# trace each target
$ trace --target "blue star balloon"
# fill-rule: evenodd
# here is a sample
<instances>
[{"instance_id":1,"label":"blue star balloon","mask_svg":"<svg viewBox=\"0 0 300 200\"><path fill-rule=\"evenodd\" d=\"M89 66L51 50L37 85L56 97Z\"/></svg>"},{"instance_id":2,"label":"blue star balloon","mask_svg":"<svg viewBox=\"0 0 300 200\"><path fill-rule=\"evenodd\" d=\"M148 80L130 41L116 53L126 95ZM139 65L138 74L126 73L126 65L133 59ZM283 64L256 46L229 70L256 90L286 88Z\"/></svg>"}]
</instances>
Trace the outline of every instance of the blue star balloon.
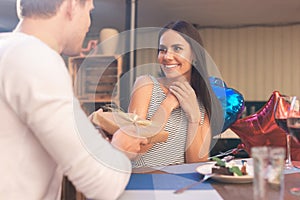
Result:
<instances>
[{"instance_id":1,"label":"blue star balloon","mask_svg":"<svg viewBox=\"0 0 300 200\"><path fill-rule=\"evenodd\" d=\"M239 93L239 92L232 88L228 88L225 83L224 81L219 78L215 77L210 77L210 83L215 94L218 99L219 100L222 107L224 119L224 124L222 129L222 133L224 131L232 125L241 115L244 109L245 105L244 99L242 94Z\"/></svg>"}]
</instances>

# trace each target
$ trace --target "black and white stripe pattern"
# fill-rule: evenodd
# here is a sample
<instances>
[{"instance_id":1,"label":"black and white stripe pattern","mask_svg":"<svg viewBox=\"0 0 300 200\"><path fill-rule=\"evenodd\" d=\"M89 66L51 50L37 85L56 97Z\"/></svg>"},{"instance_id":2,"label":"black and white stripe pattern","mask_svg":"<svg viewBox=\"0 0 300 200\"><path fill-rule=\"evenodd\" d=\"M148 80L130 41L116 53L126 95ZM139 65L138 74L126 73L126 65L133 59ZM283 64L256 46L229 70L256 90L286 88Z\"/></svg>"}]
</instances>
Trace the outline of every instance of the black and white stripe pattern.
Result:
<instances>
[{"instance_id":1,"label":"black and white stripe pattern","mask_svg":"<svg viewBox=\"0 0 300 200\"><path fill-rule=\"evenodd\" d=\"M141 156L136 160L132 163L134 168L142 167L146 167L163 166L175 164L180 164L184 163L185 152L186 146L186 137L187 133L188 121L186 116L184 112L181 108L176 108L178 109L173 110L169 119L164 129L169 132L168 140L164 143L157 143L145 154ZM147 117L149 119L153 116L162 102L166 98L165 94L160 86L160 84L154 77L150 76L154 84Z\"/></svg>"}]
</instances>

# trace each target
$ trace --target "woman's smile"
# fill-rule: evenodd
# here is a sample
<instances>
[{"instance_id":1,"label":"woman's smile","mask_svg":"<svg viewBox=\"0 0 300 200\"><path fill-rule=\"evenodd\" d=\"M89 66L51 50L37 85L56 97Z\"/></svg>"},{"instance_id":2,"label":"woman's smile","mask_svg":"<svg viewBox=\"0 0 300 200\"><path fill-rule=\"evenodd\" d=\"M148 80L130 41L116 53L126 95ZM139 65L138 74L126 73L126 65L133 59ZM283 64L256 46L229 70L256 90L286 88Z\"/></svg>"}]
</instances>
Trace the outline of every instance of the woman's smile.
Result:
<instances>
[{"instance_id":1,"label":"woman's smile","mask_svg":"<svg viewBox=\"0 0 300 200\"><path fill-rule=\"evenodd\" d=\"M163 67L170 69L177 67L181 67L180 66L179 64L164 64Z\"/></svg>"}]
</instances>

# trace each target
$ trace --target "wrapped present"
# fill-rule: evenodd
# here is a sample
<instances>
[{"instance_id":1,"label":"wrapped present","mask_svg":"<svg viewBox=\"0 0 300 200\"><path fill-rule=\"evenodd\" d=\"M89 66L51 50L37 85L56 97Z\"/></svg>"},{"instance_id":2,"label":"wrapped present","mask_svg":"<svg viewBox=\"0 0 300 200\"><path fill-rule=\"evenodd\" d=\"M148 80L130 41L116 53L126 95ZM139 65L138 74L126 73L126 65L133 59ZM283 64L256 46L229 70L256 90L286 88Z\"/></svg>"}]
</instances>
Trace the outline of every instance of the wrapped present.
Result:
<instances>
[{"instance_id":1,"label":"wrapped present","mask_svg":"<svg viewBox=\"0 0 300 200\"><path fill-rule=\"evenodd\" d=\"M95 112L93 116L92 117L92 122L96 125L100 127L104 132L112 136L116 131L122 127L133 125L136 127L134 136L145 137L146 137L150 143L154 144L155 143L163 142L167 141L169 132L162 130L159 129L162 129L154 126L153 127L152 121L139 118L136 114L130 113L125 113L120 111L116 111L114 112ZM160 130L158 131L154 131L156 130Z\"/></svg>"}]
</instances>

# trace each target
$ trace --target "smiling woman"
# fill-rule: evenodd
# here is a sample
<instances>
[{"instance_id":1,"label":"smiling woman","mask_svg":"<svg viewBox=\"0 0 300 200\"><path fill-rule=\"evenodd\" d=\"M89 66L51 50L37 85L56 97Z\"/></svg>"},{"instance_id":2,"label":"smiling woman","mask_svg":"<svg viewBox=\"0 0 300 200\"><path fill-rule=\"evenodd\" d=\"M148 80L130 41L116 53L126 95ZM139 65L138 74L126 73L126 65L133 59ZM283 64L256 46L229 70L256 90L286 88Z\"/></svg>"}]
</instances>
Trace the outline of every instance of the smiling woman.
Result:
<instances>
[{"instance_id":1,"label":"smiling woman","mask_svg":"<svg viewBox=\"0 0 300 200\"><path fill-rule=\"evenodd\" d=\"M157 78L148 75L139 77L135 83L129 107L129 112L138 114L140 117L154 121L155 124L161 124L160 128L169 132L169 137L166 143L158 143L154 145L148 145L148 151L139 157L140 158L132 163L135 168L144 167L151 167L202 161L206 161L208 156L212 134L220 133L223 123L218 124L219 120L214 115L219 106L208 82L208 78L203 50L201 46L202 42L198 31L190 24L184 21L178 21L167 24L159 33L159 44L158 61L164 76Z\"/></svg>"}]
</instances>

